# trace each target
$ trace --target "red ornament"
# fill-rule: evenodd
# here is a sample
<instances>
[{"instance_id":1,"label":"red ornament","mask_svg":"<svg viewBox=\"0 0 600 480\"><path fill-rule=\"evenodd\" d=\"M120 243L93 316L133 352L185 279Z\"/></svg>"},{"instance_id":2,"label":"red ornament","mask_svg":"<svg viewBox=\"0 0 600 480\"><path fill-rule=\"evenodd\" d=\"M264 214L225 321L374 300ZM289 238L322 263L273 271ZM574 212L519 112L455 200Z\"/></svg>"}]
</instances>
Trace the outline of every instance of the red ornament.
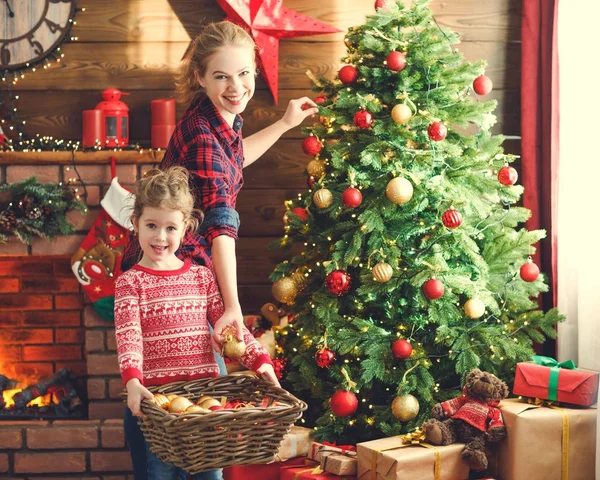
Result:
<instances>
[{"instance_id":1,"label":"red ornament","mask_svg":"<svg viewBox=\"0 0 600 480\"><path fill-rule=\"evenodd\" d=\"M322 94L314 98L314 102L318 105L321 105L325 103L327 99L325 95Z\"/></svg>"},{"instance_id":2,"label":"red ornament","mask_svg":"<svg viewBox=\"0 0 600 480\"><path fill-rule=\"evenodd\" d=\"M442 221L444 225L448 228L452 229L456 228L460 226L462 222L462 217L459 211L454 209L447 209L442 216Z\"/></svg>"},{"instance_id":3,"label":"red ornament","mask_svg":"<svg viewBox=\"0 0 600 480\"><path fill-rule=\"evenodd\" d=\"M397 51L393 51L389 53L386 59L387 68L393 71L398 72L404 69L407 63L405 55L402 53Z\"/></svg>"},{"instance_id":4,"label":"red ornament","mask_svg":"<svg viewBox=\"0 0 600 480\"><path fill-rule=\"evenodd\" d=\"M124 102L120 101L121 96L123 93L119 90L115 88L107 88L102 93L103 101L97 104L95 108L103 112L104 126L103 130L104 136L100 141L102 147L115 147L129 145L129 108Z\"/></svg>"},{"instance_id":5,"label":"red ornament","mask_svg":"<svg viewBox=\"0 0 600 480\"><path fill-rule=\"evenodd\" d=\"M354 114L354 124L361 129L366 129L370 127L373 123L373 119L371 113L366 110L360 110Z\"/></svg>"},{"instance_id":6,"label":"red ornament","mask_svg":"<svg viewBox=\"0 0 600 480\"><path fill-rule=\"evenodd\" d=\"M440 141L445 139L447 134L447 129L445 125L441 122L436 121L431 124L428 129L428 135L431 140L436 141Z\"/></svg>"},{"instance_id":7,"label":"red ornament","mask_svg":"<svg viewBox=\"0 0 600 480\"><path fill-rule=\"evenodd\" d=\"M341 417L346 417L351 415L357 410L358 406L358 400L356 396L353 392L342 390L337 390L333 395L330 400L330 406L332 411L336 416Z\"/></svg>"},{"instance_id":8,"label":"red ornament","mask_svg":"<svg viewBox=\"0 0 600 480\"><path fill-rule=\"evenodd\" d=\"M291 212L297 216L305 223L308 219L308 211L304 208L300 207L296 207L291 210Z\"/></svg>"},{"instance_id":9,"label":"red ornament","mask_svg":"<svg viewBox=\"0 0 600 480\"><path fill-rule=\"evenodd\" d=\"M329 368L334 360L335 356L334 352L325 347L323 347L317 351L315 355L315 360L317 365L321 368Z\"/></svg>"},{"instance_id":10,"label":"red ornament","mask_svg":"<svg viewBox=\"0 0 600 480\"><path fill-rule=\"evenodd\" d=\"M386 8L388 5L390 1L391 0L376 0L376 1L374 6L375 10L382 8Z\"/></svg>"},{"instance_id":11,"label":"red ornament","mask_svg":"<svg viewBox=\"0 0 600 480\"><path fill-rule=\"evenodd\" d=\"M393 343L392 348L392 352L395 358L400 359L406 359L410 357L413 349L411 345L407 340L403 339L399 339Z\"/></svg>"},{"instance_id":12,"label":"red ornament","mask_svg":"<svg viewBox=\"0 0 600 480\"><path fill-rule=\"evenodd\" d=\"M243 1L235 0L217 0L222 9L226 12L228 20L241 26L252 35L258 48L258 55L260 60L261 70L266 79L276 104L278 100L279 39L339 32L341 31L317 20L294 11L283 7L283 0L247 0Z\"/></svg>"},{"instance_id":13,"label":"red ornament","mask_svg":"<svg viewBox=\"0 0 600 480\"><path fill-rule=\"evenodd\" d=\"M443 283L439 279L432 278L424 283L422 288L425 295L428 299L434 300L439 298L443 296L445 288Z\"/></svg>"},{"instance_id":14,"label":"red ornament","mask_svg":"<svg viewBox=\"0 0 600 480\"><path fill-rule=\"evenodd\" d=\"M337 296L341 296L346 294L349 290L351 286L351 279L350 275L346 272L342 270L335 270L328 274L325 281L325 285L328 291L333 294Z\"/></svg>"},{"instance_id":15,"label":"red ornament","mask_svg":"<svg viewBox=\"0 0 600 480\"><path fill-rule=\"evenodd\" d=\"M520 271L520 275L523 280L527 282L531 282L535 281L538 277L540 272L539 268L536 264L532 262L528 262L521 266Z\"/></svg>"},{"instance_id":16,"label":"red ornament","mask_svg":"<svg viewBox=\"0 0 600 480\"><path fill-rule=\"evenodd\" d=\"M322 144L317 137L313 136L305 137L302 143L302 148L304 152L308 155L314 156L318 154L321 150L323 145Z\"/></svg>"},{"instance_id":17,"label":"red ornament","mask_svg":"<svg viewBox=\"0 0 600 480\"><path fill-rule=\"evenodd\" d=\"M476 77L473 83L473 89L477 95L487 95L493 89L493 84L490 78L484 75Z\"/></svg>"},{"instance_id":18,"label":"red ornament","mask_svg":"<svg viewBox=\"0 0 600 480\"><path fill-rule=\"evenodd\" d=\"M498 179L501 184L508 186L514 185L518 179L518 172L512 167L508 166L504 166L499 170L498 175Z\"/></svg>"},{"instance_id":19,"label":"red ornament","mask_svg":"<svg viewBox=\"0 0 600 480\"><path fill-rule=\"evenodd\" d=\"M357 69L352 65L346 65L341 68L338 74L339 79L346 85L350 85L356 81L358 77L359 73Z\"/></svg>"},{"instance_id":20,"label":"red ornament","mask_svg":"<svg viewBox=\"0 0 600 480\"><path fill-rule=\"evenodd\" d=\"M315 184L316 178L313 176L309 176L307 180L307 183L308 187L312 189L314 182Z\"/></svg>"},{"instance_id":21,"label":"red ornament","mask_svg":"<svg viewBox=\"0 0 600 480\"><path fill-rule=\"evenodd\" d=\"M277 378L280 382L283 378L285 368L287 363L285 358L276 358L272 360L275 374Z\"/></svg>"},{"instance_id":22,"label":"red ornament","mask_svg":"<svg viewBox=\"0 0 600 480\"><path fill-rule=\"evenodd\" d=\"M361 204L362 200L362 194L359 189L353 187L349 187L343 192L342 197L342 201L345 206L349 208L356 208Z\"/></svg>"}]
</instances>

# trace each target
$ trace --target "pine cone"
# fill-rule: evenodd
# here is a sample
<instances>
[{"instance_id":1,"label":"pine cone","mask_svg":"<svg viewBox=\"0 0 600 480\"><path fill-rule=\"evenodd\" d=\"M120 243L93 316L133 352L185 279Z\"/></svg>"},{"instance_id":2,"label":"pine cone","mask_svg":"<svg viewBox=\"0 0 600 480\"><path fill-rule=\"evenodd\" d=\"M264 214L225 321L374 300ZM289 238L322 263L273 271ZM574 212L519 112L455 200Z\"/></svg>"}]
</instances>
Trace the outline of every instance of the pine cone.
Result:
<instances>
[{"instance_id":1,"label":"pine cone","mask_svg":"<svg viewBox=\"0 0 600 480\"><path fill-rule=\"evenodd\" d=\"M7 210L0 214L0 230L5 231L12 231L16 223L16 218L15 214L11 210Z\"/></svg>"}]
</instances>

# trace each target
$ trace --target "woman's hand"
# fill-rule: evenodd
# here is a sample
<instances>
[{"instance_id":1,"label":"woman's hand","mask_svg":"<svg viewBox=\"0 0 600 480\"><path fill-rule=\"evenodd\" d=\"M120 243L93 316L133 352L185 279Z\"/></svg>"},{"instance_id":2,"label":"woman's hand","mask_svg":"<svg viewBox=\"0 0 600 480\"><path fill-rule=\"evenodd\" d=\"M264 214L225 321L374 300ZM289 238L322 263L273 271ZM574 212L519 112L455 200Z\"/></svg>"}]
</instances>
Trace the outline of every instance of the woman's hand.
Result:
<instances>
[{"instance_id":1,"label":"woman's hand","mask_svg":"<svg viewBox=\"0 0 600 480\"><path fill-rule=\"evenodd\" d=\"M127 406L131 411L133 415L139 417L143 416L143 412L141 410L141 403L142 399L147 398L151 400L154 396L149 390L145 388L137 378L132 378L127 382L126 387L128 397L127 398Z\"/></svg>"},{"instance_id":2,"label":"woman's hand","mask_svg":"<svg viewBox=\"0 0 600 480\"><path fill-rule=\"evenodd\" d=\"M243 334L244 334L243 330L244 324L241 309L237 308L230 308L225 310L223 314L215 324L211 338L211 342L214 349L220 354L222 354L222 345L226 340L225 336L233 330L235 331L235 337L240 341L244 340Z\"/></svg>"},{"instance_id":3,"label":"woman's hand","mask_svg":"<svg viewBox=\"0 0 600 480\"><path fill-rule=\"evenodd\" d=\"M282 118L281 121L288 129L298 126L305 118L318 112L318 106L313 100L308 97L303 97L290 100L287 109Z\"/></svg>"},{"instance_id":4,"label":"woman's hand","mask_svg":"<svg viewBox=\"0 0 600 480\"><path fill-rule=\"evenodd\" d=\"M273 384L278 387L282 387L281 386L274 371L274 369L272 365L268 363L264 363L257 369L257 373L265 380Z\"/></svg>"}]
</instances>

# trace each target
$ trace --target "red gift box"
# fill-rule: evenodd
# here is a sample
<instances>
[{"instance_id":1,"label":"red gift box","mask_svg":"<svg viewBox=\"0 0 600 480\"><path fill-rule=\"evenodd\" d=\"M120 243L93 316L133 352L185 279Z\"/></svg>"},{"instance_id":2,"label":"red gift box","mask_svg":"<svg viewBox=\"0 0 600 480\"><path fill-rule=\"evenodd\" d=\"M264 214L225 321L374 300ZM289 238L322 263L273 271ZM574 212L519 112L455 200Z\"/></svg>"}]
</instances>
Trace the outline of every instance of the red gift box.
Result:
<instances>
[{"instance_id":1,"label":"red gift box","mask_svg":"<svg viewBox=\"0 0 600 480\"><path fill-rule=\"evenodd\" d=\"M280 480L280 472L283 467L304 466L301 468L305 468L305 457L298 457L282 462L275 462L267 464L259 464L234 466L223 469L223 480L246 480L250 479L271 480Z\"/></svg>"},{"instance_id":2,"label":"red gift box","mask_svg":"<svg viewBox=\"0 0 600 480\"><path fill-rule=\"evenodd\" d=\"M545 361L545 365L532 362L517 363L513 390L514 394L523 396L556 401L563 403L578 405L589 407L596 402L598 389L598 372L577 369L559 368L557 362L549 357L536 357L552 360L557 366L547 366L553 363Z\"/></svg>"},{"instance_id":3,"label":"red gift box","mask_svg":"<svg viewBox=\"0 0 600 480\"><path fill-rule=\"evenodd\" d=\"M309 460L306 460L304 465L300 466L282 466L280 473L280 480L322 480L326 479L331 480L356 480L356 476L340 476L322 471L318 462L314 462Z\"/></svg>"}]
</instances>

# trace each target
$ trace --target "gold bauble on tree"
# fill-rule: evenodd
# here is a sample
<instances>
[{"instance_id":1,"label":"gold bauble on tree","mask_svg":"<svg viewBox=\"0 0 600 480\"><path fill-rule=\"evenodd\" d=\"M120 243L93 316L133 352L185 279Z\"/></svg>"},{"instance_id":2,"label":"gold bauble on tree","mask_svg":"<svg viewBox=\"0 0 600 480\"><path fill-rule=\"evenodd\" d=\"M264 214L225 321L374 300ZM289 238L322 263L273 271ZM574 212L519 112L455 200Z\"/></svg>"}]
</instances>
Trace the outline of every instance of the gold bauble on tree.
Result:
<instances>
[{"instance_id":1,"label":"gold bauble on tree","mask_svg":"<svg viewBox=\"0 0 600 480\"><path fill-rule=\"evenodd\" d=\"M464 305L464 309L465 313L469 318L473 319L477 319L481 317L485 312L485 304L481 300L477 298L473 298L468 300Z\"/></svg>"},{"instance_id":2,"label":"gold bauble on tree","mask_svg":"<svg viewBox=\"0 0 600 480\"><path fill-rule=\"evenodd\" d=\"M407 422L417 417L419 410L419 403L417 399L413 395L407 394L395 398L392 403L392 412L394 416L403 422Z\"/></svg>"},{"instance_id":3,"label":"gold bauble on tree","mask_svg":"<svg viewBox=\"0 0 600 480\"><path fill-rule=\"evenodd\" d=\"M313 159L315 160L311 160L307 166L307 173L311 176L318 178L322 177L325 173L326 169L325 162L321 160Z\"/></svg>"},{"instance_id":4,"label":"gold bauble on tree","mask_svg":"<svg viewBox=\"0 0 600 480\"><path fill-rule=\"evenodd\" d=\"M298 289L295 283L292 278L288 277L284 277L276 281L275 281L272 287L272 294L275 299L280 302L288 304L293 302L298 293Z\"/></svg>"},{"instance_id":5,"label":"gold bauble on tree","mask_svg":"<svg viewBox=\"0 0 600 480\"><path fill-rule=\"evenodd\" d=\"M388 282L392 277L393 273L393 269L388 263L384 262L380 262L373 267L372 272L374 278L377 282L384 283Z\"/></svg>"},{"instance_id":6,"label":"gold bauble on tree","mask_svg":"<svg viewBox=\"0 0 600 480\"><path fill-rule=\"evenodd\" d=\"M299 292L300 291L302 290L307 286L308 282L308 278L303 274L299 272L295 272L295 273L291 275L291 278L294 282Z\"/></svg>"},{"instance_id":7,"label":"gold bauble on tree","mask_svg":"<svg viewBox=\"0 0 600 480\"><path fill-rule=\"evenodd\" d=\"M321 188L314 193L313 198L314 203L320 208L327 208L332 204L333 200L333 196L331 192L325 188Z\"/></svg>"},{"instance_id":8,"label":"gold bauble on tree","mask_svg":"<svg viewBox=\"0 0 600 480\"><path fill-rule=\"evenodd\" d=\"M405 104L397 104L392 108L391 115L393 121L399 124L404 124L408 122L412 117L412 112L409 106Z\"/></svg>"},{"instance_id":9,"label":"gold bauble on tree","mask_svg":"<svg viewBox=\"0 0 600 480\"><path fill-rule=\"evenodd\" d=\"M395 177L387 183L386 191L386 195L391 202L402 205L410 201L413 195L414 190L411 182L403 177Z\"/></svg>"}]
</instances>

